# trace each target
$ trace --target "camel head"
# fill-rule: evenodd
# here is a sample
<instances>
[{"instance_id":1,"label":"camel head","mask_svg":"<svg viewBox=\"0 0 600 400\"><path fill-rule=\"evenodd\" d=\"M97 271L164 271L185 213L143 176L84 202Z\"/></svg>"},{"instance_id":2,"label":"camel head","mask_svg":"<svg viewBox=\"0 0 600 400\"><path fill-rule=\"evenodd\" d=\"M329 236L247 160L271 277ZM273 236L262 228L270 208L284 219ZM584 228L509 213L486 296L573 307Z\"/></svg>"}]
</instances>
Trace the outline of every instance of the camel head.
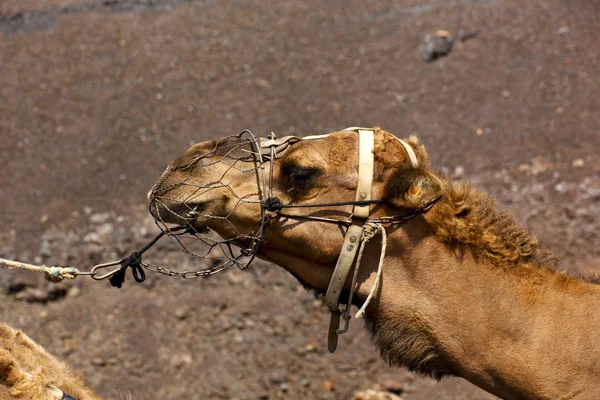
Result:
<instances>
[{"instance_id":1,"label":"camel head","mask_svg":"<svg viewBox=\"0 0 600 400\"><path fill-rule=\"evenodd\" d=\"M242 247L248 247L262 229L257 255L287 269L306 286L320 292L326 290L344 239L345 225L304 218L311 217L348 221L354 206L335 204L357 200L359 153L359 134L353 130L346 130L307 140L294 140L281 146L257 149L251 137L237 136L196 144L171 163L149 194L151 212L161 224L185 224L195 235L202 235L208 229L217 233L223 238ZM430 205L442 195L442 183L430 168L426 151L414 136L403 144L394 136L376 127L374 133L374 167L371 199L380 201L369 206L371 216L407 215ZM269 198L277 198L284 208L279 210L266 204ZM418 165L411 161L405 145L409 145L418 161ZM319 207L294 208L314 204L327 204Z\"/></svg>"}]
</instances>

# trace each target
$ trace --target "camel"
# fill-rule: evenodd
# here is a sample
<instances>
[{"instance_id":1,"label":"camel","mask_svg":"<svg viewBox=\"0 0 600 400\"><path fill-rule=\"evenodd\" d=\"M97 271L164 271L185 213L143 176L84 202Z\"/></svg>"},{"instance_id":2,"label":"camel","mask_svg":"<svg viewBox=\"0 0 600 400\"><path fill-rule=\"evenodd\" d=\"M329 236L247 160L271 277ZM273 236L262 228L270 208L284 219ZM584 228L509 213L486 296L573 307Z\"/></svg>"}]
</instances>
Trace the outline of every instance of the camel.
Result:
<instances>
[{"instance_id":1,"label":"camel","mask_svg":"<svg viewBox=\"0 0 600 400\"><path fill-rule=\"evenodd\" d=\"M12 328L0 322L0 399L7 400L11 399L32 400L102 400L87 385L83 379L71 369L68 365L49 354L46 350L23 333Z\"/></svg>"},{"instance_id":2,"label":"camel","mask_svg":"<svg viewBox=\"0 0 600 400\"><path fill-rule=\"evenodd\" d=\"M374 166L371 188L375 203L368 206L370 218L407 215L405 222L386 224L387 250L377 283L381 245L373 239L366 246L354 287L349 277L343 283L342 303L351 297L354 305L363 307L373 287L377 287L365 311L365 324L384 361L438 379L448 376L461 377L498 397L514 399L600 399L600 286L556 270L557 260L550 251L543 249L533 235L516 224L510 214L499 209L489 195L465 181L451 181L431 166L428 153L415 136L402 141L378 127L372 129ZM248 246L241 232L252 236L261 220L261 211L267 215L256 256L283 267L309 290L322 297L326 294L349 227L310 217L352 218L353 204L331 205L356 200L359 170L359 135L356 130L345 130L307 140L293 140L281 154L263 152L270 194L257 186L259 172L242 175L238 171L255 169L259 152L232 167L215 148L217 141L198 143L172 162L149 194L153 216L168 224L187 224L199 231L210 228L225 238L235 238L240 246ZM276 196L280 204L297 205L325 204L329 206L283 209L256 201L239 204L239 199L258 191L263 199Z\"/></svg>"}]
</instances>

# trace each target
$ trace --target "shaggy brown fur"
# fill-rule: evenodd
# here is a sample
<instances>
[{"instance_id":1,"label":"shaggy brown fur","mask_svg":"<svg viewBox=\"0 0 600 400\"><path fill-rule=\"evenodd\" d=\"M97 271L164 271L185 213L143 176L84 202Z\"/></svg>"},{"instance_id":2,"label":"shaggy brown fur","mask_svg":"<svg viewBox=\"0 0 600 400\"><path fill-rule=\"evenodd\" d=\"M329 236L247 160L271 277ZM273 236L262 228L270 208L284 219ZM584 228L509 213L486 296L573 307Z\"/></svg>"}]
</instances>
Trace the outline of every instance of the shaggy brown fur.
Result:
<instances>
[{"instance_id":1,"label":"shaggy brown fur","mask_svg":"<svg viewBox=\"0 0 600 400\"><path fill-rule=\"evenodd\" d=\"M65 393L80 400L101 400L87 385L83 379L66 364L52 356L43 348L22 332L0 322L0 399L5 400L13 399L28 400L60 400Z\"/></svg>"},{"instance_id":2,"label":"shaggy brown fur","mask_svg":"<svg viewBox=\"0 0 600 400\"><path fill-rule=\"evenodd\" d=\"M400 323L390 319L374 318L367 314L365 318L365 325L371 335L372 340L379 350L381 356L390 366L405 367L410 370L439 380L444 377L456 375L456 372L447 358L436 344L434 339L428 334L426 329L419 329L419 320L411 324Z\"/></svg>"},{"instance_id":3,"label":"shaggy brown fur","mask_svg":"<svg viewBox=\"0 0 600 400\"><path fill-rule=\"evenodd\" d=\"M428 221L434 229L435 235L439 240L459 249L470 248L476 256L484 255L498 265L509 266L515 266L533 263L539 266L552 269L556 267L558 260L551 251L540 249L537 238L525 229L517 225L510 213L498 209L494 198L465 181L454 183L446 182L443 197L428 215Z\"/></svg>"}]
</instances>

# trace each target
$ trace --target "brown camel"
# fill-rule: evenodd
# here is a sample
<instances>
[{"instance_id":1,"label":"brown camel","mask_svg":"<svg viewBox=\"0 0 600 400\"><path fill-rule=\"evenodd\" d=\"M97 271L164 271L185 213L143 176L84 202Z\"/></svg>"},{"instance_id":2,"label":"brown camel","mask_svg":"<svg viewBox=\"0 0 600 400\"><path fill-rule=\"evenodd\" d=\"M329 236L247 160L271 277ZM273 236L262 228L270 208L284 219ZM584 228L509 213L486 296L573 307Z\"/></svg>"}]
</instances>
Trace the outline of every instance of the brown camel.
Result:
<instances>
[{"instance_id":1,"label":"brown camel","mask_svg":"<svg viewBox=\"0 0 600 400\"><path fill-rule=\"evenodd\" d=\"M366 310L366 326L385 361L440 379L445 376L459 376L502 398L563 399L600 399L600 286L571 277L555 269L557 259L548 251L541 249L535 237L516 224L508 213L498 210L493 199L466 182L451 183L430 167L426 151L414 136L407 141L409 149L389 133L374 127L374 167L371 198L382 201L370 206L370 218L416 214L403 223L387 224L387 249L380 281L374 296ZM174 224L189 223L197 229L212 228L225 238L238 237L238 243L245 247L243 233L255 232L261 220L261 202L240 203L239 199L257 192L257 176L238 172L256 167L257 154L232 166L223 161L223 153L213 152L217 141L196 144L172 163L151 192L151 208L157 218ZM297 141L271 163L267 158L265 166L273 197L278 197L282 204L324 204L355 200L358 181L359 136L356 131L341 131L321 138ZM326 292L344 241L346 226L302 217L315 216L342 219L350 217L352 204L315 208L296 208L268 211L258 256L281 266L292 274L306 287L321 296ZM380 250L378 240L372 240L366 247L352 303L362 306L375 282ZM348 299L351 285L348 277L342 299ZM416 155L416 162L410 161L410 148ZM207 188L211 182L228 182Z\"/></svg>"},{"instance_id":2,"label":"brown camel","mask_svg":"<svg viewBox=\"0 0 600 400\"><path fill-rule=\"evenodd\" d=\"M83 379L71 369L68 365L52 356L43 348L22 332L0 323L0 399L5 400L13 399L30 400L101 400L87 385Z\"/></svg>"}]
</instances>

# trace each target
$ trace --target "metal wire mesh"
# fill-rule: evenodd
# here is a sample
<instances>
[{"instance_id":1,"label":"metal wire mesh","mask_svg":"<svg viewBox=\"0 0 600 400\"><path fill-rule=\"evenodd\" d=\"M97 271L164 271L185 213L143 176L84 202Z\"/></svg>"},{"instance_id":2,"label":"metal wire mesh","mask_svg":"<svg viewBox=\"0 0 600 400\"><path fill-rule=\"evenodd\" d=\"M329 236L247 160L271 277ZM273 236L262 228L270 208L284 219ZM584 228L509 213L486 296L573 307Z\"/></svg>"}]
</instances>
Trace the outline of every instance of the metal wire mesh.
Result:
<instances>
[{"instance_id":1,"label":"metal wire mesh","mask_svg":"<svg viewBox=\"0 0 600 400\"><path fill-rule=\"evenodd\" d=\"M205 270L176 272L162 267L149 264L142 264L148 269L168 275L177 275L187 278L210 275L221 271L235 265L241 269L245 269L254 257L257 247L262 239L265 216L264 210L261 204L265 195L266 184L263 159L257 138L250 131L246 130L237 135L225 137L211 142L211 146L204 151L177 165L172 165L163 175L150 194L150 211L157 225L172 241L182 251L194 257L211 260L213 265ZM225 192L229 202L233 202L222 215L209 214L203 209L202 203L205 199ZM260 216L252 228L240 228L234 220L234 215L244 206L260 207ZM227 234L224 238L206 226L220 225ZM237 193L236 188L244 181L244 193ZM247 182L255 183L255 188L249 192ZM182 177L175 182L171 182L174 176ZM167 222L175 220L181 224L174 224Z\"/></svg>"}]
</instances>

